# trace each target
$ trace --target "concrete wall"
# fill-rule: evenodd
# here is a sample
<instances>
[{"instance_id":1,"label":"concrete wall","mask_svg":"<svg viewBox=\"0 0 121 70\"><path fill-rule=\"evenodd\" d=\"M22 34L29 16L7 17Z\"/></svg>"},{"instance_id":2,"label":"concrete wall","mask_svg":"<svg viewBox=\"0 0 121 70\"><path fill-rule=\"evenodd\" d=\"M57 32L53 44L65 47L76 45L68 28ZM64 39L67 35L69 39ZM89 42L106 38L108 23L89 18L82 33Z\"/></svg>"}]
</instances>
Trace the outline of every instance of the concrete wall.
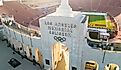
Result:
<instances>
[{"instance_id":1,"label":"concrete wall","mask_svg":"<svg viewBox=\"0 0 121 70\"><path fill-rule=\"evenodd\" d=\"M111 63L116 64L120 67L121 65L120 56L121 58L121 52L119 51L109 51L96 49L92 49L91 47L87 45L86 40L85 38L85 44L84 42L85 46L86 47L83 47L82 55L84 55L81 57L82 59L83 66L82 64L83 70L86 70L84 69L85 65L85 62L89 61L93 61L97 62L99 66L99 70L104 70L104 68L106 65ZM104 52L106 52L105 55L105 57L104 57ZM103 56L104 58L104 62L103 60Z\"/></svg>"},{"instance_id":2,"label":"concrete wall","mask_svg":"<svg viewBox=\"0 0 121 70\"><path fill-rule=\"evenodd\" d=\"M34 48L36 47L42 50L39 50L43 53L41 45L41 41L40 37L31 37L25 34L23 34L17 31L10 28L3 24L4 31L3 32L4 35L7 36L7 37L12 45L13 43L16 50L17 49L21 47L22 47L23 44L23 48L27 55L28 56L30 56L29 52L29 48L33 49L32 50L32 55L35 55ZM22 52L21 50L20 52ZM30 40L30 38L31 38L31 39Z\"/></svg>"},{"instance_id":3,"label":"concrete wall","mask_svg":"<svg viewBox=\"0 0 121 70\"><path fill-rule=\"evenodd\" d=\"M120 62L121 53L119 52L111 51L113 52L108 51L93 49L89 46L87 44L86 37L85 32L86 34L86 25L82 23L78 22L73 18L67 17L63 18L61 17L57 17L51 16L53 17L49 17L40 19L40 22L43 22L39 25L41 25L40 30L42 35L40 40L40 38L33 38L32 36L31 40L32 39L30 42L30 37L24 34L22 34L11 29L11 28L6 27L8 26L3 25L4 29L4 30L3 34L7 36L7 37L11 42L11 43L15 44L15 47L18 48L21 46L21 42L24 46L24 49L27 53L27 56L31 55L28 52L29 52L28 47L32 48L32 54L34 55L34 49L35 47L39 48L41 53L42 53L43 57L44 64L46 69L50 68L52 67L51 63L52 65L52 48L54 44L54 43L58 42L52 37L56 36L60 36L61 37L63 36L50 34L49 35L48 28L46 27L50 26L54 26L56 22L71 24L75 24L76 26L76 28L72 28L72 30L71 37L65 36L64 36L66 39L66 41L62 43L67 46L65 47L68 47L69 51L69 66L70 70L71 70L72 67L71 66L77 67L78 70L86 70L84 69L85 67L85 62L88 61L96 61L99 65L99 70L103 70L106 65L110 63L113 63L118 65L121 66L121 60ZM53 25L47 25L46 26L45 21L48 21L53 23ZM45 63L45 59L51 60L50 61L50 65L48 65ZM104 52L106 52L105 59L104 57L104 62L102 63L104 55ZM22 40L23 38L23 42ZM71 21L68 21L69 20ZM22 35L22 38L21 36ZM32 47L31 46L32 44Z\"/></svg>"},{"instance_id":4,"label":"concrete wall","mask_svg":"<svg viewBox=\"0 0 121 70\"><path fill-rule=\"evenodd\" d=\"M78 68L79 69L81 68L81 64L80 66L81 60L80 62L81 57L80 59L82 53L81 52L83 45L84 41L84 37L85 33L84 34L85 29L83 28L85 28L85 24L83 23L81 23L74 19L76 18L72 17L66 17L56 16L58 17L54 16L48 16L45 18L41 18L40 21L41 24L40 25L41 27L40 28L42 36L41 40L42 46L43 47L47 46L46 47L46 51L45 49L46 55L43 57L46 58L50 59L50 62L52 58L51 55L53 54L47 52L52 52L51 46L52 48L53 46L57 41L54 39L55 36L60 37L65 37L66 39L66 41L62 42L61 43L65 45L67 48L68 46L69 52L69 70L71 70L71 66L74 66ZM57 27L57 28L61 27L60 28L64 26L57 26L55 25L59 23L62 24L72 25L70 24L75 25L76 25L74 29L73 27L69 29L73 30L71 32L67 31L68 34L69 32L71 36L66 36L64 35L65 36L59 35L51 34L48 32L52 30L50 30L49 30L48 26L53 27ZM51 31L59 32L58 30L54 29L56 30L53 30ZM66 32L66 30L64 31L59 31L61 32ZM64 27L68 29L70 27ZM52 65L48 66L48 67L52 67L50 66ZM45 65L46 67L46 64Z\"/></svg>"}]
</instances>

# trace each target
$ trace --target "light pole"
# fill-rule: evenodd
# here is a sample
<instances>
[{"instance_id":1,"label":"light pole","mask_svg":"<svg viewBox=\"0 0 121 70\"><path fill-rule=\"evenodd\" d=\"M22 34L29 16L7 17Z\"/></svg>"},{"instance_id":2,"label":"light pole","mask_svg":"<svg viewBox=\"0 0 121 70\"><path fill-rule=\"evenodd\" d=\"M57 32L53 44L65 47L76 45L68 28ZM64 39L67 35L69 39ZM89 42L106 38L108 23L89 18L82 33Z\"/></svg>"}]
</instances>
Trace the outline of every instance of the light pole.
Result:
<instances>
[{"instance_id":1,"label":"light pole","mask_svg":"<svg viewBox=\"0 0 121 70\"><path fill-rule=\"evenodd\" d=\"M107 36L107 42L106 43L104 49L103 47L104 51L102 63L104 63L105 58L106 54L106 51L109 46L109 41L108 40L109 38ZM103 40L101 41L103 42ZM102 45L104 46L103 44Z\"/></svg>"}]
</instances>

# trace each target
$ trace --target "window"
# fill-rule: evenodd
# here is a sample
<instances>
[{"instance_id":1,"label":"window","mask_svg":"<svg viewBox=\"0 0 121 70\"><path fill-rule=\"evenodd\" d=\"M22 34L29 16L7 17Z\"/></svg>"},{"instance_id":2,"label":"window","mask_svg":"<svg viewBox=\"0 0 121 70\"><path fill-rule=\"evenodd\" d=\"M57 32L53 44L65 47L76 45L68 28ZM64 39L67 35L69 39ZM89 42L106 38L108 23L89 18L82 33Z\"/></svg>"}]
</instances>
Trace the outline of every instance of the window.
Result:
<instances>
[{"instance_id":1,"label":"window","mask_svg":"<svg viewBox=\"0 0 121 70\"><path fill-rule=\"evenodd\" d=\"M92 39L98 39L99 41L99 32L89 32L89 37Z\"/></svg>"},{"instance_id":2,"label":"window","mask_svg":"<svg viewBox=\"0 0 121 70\"><path fill-rule=\"evenodd\" d=\"M46 64L49 65L50 65L50 61L47 59L45 59Z\"/></svg>"},{"instance_id":3,"label":"window","mask_svg":"<svg viewBox=\"0 0 121 70\"><path fill-rule=\"evenodd\" d=\"M97 63L93 61L88 61L87 63L86 61L85 68L87 70L87 69L90 70L97 70Z\"/></svg>"},{"instance_id":4,"label":"window","mask_svg":"<svg viewBox=\"0 0 121 70\"><path fill-rule=\"evenodd\" d=\"M72 66L72 70L77 70L77 68Z\"/></svg>"},{"instance_id":5,"label":"window","mask_svg":"<svg viewBox=\"0 0 121 70\"><path fill-rule=\"evenodd\" d=\"M111 64L107 64L104 68L104 70L120 70L119 66L117 64L109 63Z\"/></svg>"},{"instance_id":6,"label":"window","mask_svg":"<svg viewBox=\"0 0 121 70\"><path fill-rule=\"evenodd\" d=\"M22 47L20 47L20 50L22 50Z\"/></svg>"}]
</instances>

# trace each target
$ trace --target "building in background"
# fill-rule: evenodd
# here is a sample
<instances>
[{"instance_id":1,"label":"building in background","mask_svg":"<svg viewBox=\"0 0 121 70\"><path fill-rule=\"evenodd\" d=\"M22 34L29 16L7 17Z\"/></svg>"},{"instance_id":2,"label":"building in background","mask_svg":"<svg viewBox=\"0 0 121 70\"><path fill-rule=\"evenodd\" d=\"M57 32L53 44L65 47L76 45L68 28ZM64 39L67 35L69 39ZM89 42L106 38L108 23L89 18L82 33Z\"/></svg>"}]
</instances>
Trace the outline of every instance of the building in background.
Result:
<instances>
[{"instance_id":1,"label":"building in background","mask_svg":"<svg viewBox=\"0 0 121 70\"><path fill-rule=\"evenodd\" d=\"M120 53L121 49L120 42L115 41L115 37L117 36L118 28L118 24L117 24L115 19L107 13L91 12L87 12L73 11L68 2L68 0L62 0L60 5L56 10L56 11L43 17L41 12L35 9L31 9L31 8L25 5L21 4L17 2L5 2L1 7L1 16L0 16L3 28L2 30L4 35L4 39L7 40L8 46L10 46L14 50L23 56L23 57L35 62L45 69L48 70L100 70L120 70L121 62L119 58L121 55Z\"/></svg>"}]
</instances>

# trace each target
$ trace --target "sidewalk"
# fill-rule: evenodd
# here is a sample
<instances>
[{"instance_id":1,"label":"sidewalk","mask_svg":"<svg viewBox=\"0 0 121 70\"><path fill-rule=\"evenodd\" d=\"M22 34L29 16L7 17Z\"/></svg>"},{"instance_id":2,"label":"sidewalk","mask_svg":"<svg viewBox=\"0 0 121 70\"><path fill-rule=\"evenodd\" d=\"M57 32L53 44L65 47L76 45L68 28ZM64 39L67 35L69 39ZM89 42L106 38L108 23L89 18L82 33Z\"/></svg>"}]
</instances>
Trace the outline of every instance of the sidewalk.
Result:
<instances>
[{"instance_id":1,"label":"sidewalk","mask_svg":"<svg viewBox=\"0 0 121 70\"><path fill-rule=\"evenodd\" d=\"M3 43L0 39L0 70L41 70L39 66L38 65L34 66L33 63L25 59L23 59L19 56L21 55L16 54L18 53L13 54L13 50L12 49L7 47L7 45L5 41ZM15 68L14 68L7 62L12 58L14 58L18 60L21 64L22 65L20 65Z\"/></svg>"}]
</instances>

